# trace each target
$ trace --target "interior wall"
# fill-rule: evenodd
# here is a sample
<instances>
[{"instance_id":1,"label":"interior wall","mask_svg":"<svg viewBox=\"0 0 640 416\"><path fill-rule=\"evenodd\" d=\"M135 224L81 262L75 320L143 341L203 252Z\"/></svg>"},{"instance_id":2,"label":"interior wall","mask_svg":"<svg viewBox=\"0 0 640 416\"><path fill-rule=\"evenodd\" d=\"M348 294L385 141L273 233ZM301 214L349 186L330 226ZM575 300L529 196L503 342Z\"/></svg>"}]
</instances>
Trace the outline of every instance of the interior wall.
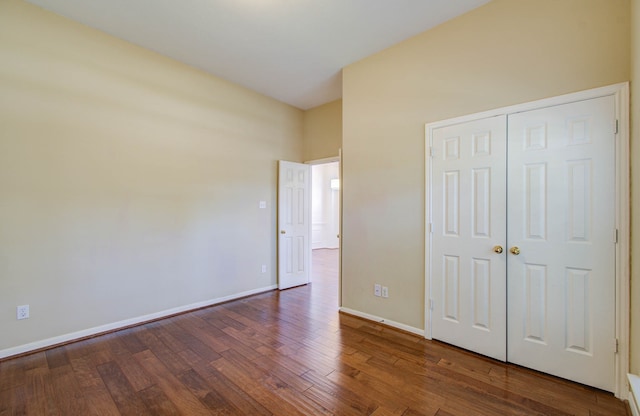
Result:
<instances>
[{"instance_id":1,"label":"interior wall","mask_svg":"<svg viewBox=\"0 0 640 416\"><path fill-rule=\"evenodd\" d=\"M308 161L334 157L338 156L342 143L342 100L337 100L306 111L304 115L304 160Z\"/></svg>"},{"instance_id":2,"label":"interior wall","mask_svg":"<svg viewBox=\"0 0 640 416\"><path fill-rule=\"evenodd\" d=\"M425 123L629 80L629 43L630 35L629 0L495 0L479 8L343 69L343 184L342 299L344 307L405 325L419 330L424 329L425 229ZM374 282L389 287L389 299L373 297Z\"/></svg>"},{"instance_id":3,"label":"interior wall","mask_svg":"<svg viewBox=\"0 0 640 416\"><path fill-rule=\"evenodd\" d=\"M631 248L631 318L631 356L630 371L635 374L640 374L640 0L632 0L631 5L631 119L632 123L630 140L631 144L631 198L632 204L631 211L632 235Z\"/></svg>"},{"instance_id":4,"label":"interior wall","mask_svg":"<svg viewBox=\"0 0 640 416\"><path fill-rule=\"evenodd\" d=\"M329 162L331 163L318 164L312 166L312 249L327 248L339 248L339 240L337 236L339 233L339 189L331 189L331 180L339 178L339 162Z\"/></svg>"},{"instance_id":5,"label":"interior wall","mask_svg":"<svg viewBox=\"0 0 640 416\"><path fill-rule=\"evenodd\" d=\"M18 0L2 0L0 4L0 324L0 354L31 343L200 302L271 288L276 284L276 207L277 159L303 161L303 112L294 108ZM30 304L31 318L17 322L16 305ZM267 209L259 209L259 201L267 201ZM268 273L261 273L261 264L268 265Z\"/></svg>"}]
</instances>

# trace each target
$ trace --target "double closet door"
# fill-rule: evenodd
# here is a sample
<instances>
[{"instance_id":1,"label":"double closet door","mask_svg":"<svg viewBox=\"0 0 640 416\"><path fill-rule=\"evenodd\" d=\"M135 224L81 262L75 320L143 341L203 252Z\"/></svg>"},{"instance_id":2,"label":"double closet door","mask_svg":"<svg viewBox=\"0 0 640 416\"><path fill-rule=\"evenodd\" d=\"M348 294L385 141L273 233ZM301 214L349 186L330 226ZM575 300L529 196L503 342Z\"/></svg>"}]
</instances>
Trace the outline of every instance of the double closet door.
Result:
<instances>
[{"instance_id":1,"label":"double closet door","mask_svg":"<svg viewBox=\"0 0 640 416\"><path fill-rule=\"evenodd\" d=\"M430 245L431 325L433 338L485 355L610 391L614 391L615 347L615 104L612 95L528 111L448 125L434 129L431 135L431 241Z\"/></svg>"}]
</instances>

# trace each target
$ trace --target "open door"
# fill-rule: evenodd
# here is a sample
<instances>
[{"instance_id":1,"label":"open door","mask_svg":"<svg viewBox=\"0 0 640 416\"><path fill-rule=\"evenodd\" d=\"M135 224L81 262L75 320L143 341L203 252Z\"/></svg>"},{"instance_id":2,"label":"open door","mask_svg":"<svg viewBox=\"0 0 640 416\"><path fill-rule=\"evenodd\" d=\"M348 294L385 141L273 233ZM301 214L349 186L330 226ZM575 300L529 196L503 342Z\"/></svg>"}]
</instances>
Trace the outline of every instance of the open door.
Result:
<instances>
[{"instance_id":1,"label":"open door","mask_svg":"<svg viewBox=\"0 0 640 416\"><path fill-rule=\"evenodd\" d=\"M309 283L311 274L311 177L311 166L304 164L285 161L279 161L278 185L278 285L280 290Z\"/></svg>"}]
</instances>

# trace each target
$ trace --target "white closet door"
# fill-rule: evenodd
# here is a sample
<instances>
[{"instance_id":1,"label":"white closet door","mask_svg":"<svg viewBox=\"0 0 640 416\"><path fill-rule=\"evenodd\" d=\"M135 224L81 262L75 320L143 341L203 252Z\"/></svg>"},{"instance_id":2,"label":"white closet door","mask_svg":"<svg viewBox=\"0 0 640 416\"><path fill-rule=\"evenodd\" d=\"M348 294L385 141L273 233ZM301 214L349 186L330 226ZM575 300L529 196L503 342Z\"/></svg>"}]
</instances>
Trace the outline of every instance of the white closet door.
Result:
<instances>
[{"instance_id":1,"label":"white closet door","mask_svg":"<svg viewBox=\"0 0 640 416\"><path fill-rule=\"evenodd\" d=\"M506 357L506 288L505 253L500 254L493 249L504 245L506 233L505 225L506 145L506 116L499 116L435 129L432 138L432 218L433 228L431 248L432 337L503 361Z\"/></svg>"},{"instance_id":2,"label":"white closet door","mask_svg":"<svg viewBox=\"0 0 640 416\"><path fill-rule=\"evenodd\" d=\"M531 368L610 391L614 391L615 261L615 133L614 97L604 97L510 115L508 119L508 262L508 361Z\"/></svg>"}]
</instances>

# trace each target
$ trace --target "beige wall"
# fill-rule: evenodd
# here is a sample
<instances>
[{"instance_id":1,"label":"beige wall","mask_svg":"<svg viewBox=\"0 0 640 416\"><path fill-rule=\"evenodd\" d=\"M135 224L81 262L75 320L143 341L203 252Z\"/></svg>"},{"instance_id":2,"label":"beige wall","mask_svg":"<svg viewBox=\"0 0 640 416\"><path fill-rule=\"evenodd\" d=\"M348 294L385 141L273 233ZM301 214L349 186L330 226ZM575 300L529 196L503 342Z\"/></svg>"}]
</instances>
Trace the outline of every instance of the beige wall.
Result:
<instances>
[{"instance_id":1,"label":"beige wall","mask_svg":"<svg viewBox=\"0 0 640 416\"><path fill-rule=\"evenodd\" d=\"M304 114L304 161L316 160L338 156L339 150L342 144L342 100L338 100L307 110Z\"/></svg>"},{"instance_id":2,"label":"beige wall","mask_svg":"<svg viewBox=\"0 0 640 416\"><path fill-rule=\"evenodd\" d=\"M629 50L630 24L628 0L495 0L482 7L344 69L343 74L343 265L343 303L345 307L420 329L424 329L424 253L425 165L424 124L429 122L629 80ZM388 285L390 297L386 299L373 297L373 283Z\"/></svg>"},{"instance_id":3,"label":"beige wall","mask_svg":"<svg viewBox=\"0 0 640 416\"><path fill-rule=\"evenodd\" d=\"M2 0L0 10L0 354L29 343L175 308L272 286L276 283L275 212L277 159L302 161L303 112L17 0ZM31 319L16 322L15 306L24 304L31 305ZM260 199L268 202L268 209L258 209ZM261 275L261 264L267 264L269 272Z\"/></svg>"},{"instance_id":4,"label":"beige wall","mask_svg":"<svg viewBox=\"0 0 640 416\"><path fill-rule=\"evenodd\" d=\"M631 176L632 210L631 215L632 229L631 256L632 260L631 295L631 373L640 374L640 0L632 0L631 5L631 116L632 123L631 130Z\"/></svg>"}]
</instances>

